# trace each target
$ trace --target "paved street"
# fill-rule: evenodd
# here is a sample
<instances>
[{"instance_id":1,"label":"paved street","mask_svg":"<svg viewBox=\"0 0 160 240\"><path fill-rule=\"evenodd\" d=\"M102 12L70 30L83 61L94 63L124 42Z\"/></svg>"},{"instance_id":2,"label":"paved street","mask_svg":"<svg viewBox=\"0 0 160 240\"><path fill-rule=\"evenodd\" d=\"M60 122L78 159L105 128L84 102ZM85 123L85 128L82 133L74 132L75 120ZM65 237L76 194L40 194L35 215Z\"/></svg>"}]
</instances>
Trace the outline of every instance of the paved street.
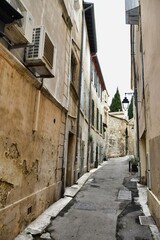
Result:
<instances>
[{"instance_id":1,"label":"paved street","mask_svg":"<svg viewBox=\"0 0 160 240\"><path fill-rule=\"evenodd\" d=\"M95 172L95 169L83 175L79 180L77 184L72 186L65 191L65 197L61 199L52 205L20 234L15 240L39 240L43 239L60 240L112 240L160 240L159 232L150 214L147 204L146 191L146 187L139 184L137 190L137 182L138 180L137 173L129 172L129 157L125 157L121 158L111 159L105 162Z\"/></svg>"},{"instance_id":2,"label":"paved street","mask_svg":"<svg viewBox=\"0 0 160 240\"><path fill-rule=\"evenodd\" d=\"M128 174L127 173L126 161L122 162L113 161L109 163L111 164L106 164L92 175L84 186L72 202L73 204L70 209L66 209L57 219L53 221L51 225L48 229L51 233L52 237L57 240L67 240L71 239L84 240L92 239L97 240L114 240L115 238L117 217L119 213L119 201L117 201L117 197L119 189L125 189L122 185L124 174Z\"/></svg>"},{"instance_id":3,"label":"paved street","mask_svg":"<svg viewBox=\"0 0 160 240\"><path fill-rule=\"evenodd\" d=\"M141 226L138 220L138 215L143 215L140 206L134 203L131 199L131 193L127 187L127 183L132 191L132 197L137 195L136 185L136 181L131 182L136 175L128 172L128 163L127 158L120 158L111 160L104 163L102 167L92 174L80 191L72 201L60 213L51 223L45 231L50 234L50 239L57 240L86 240L90 239L95 240L113 240L117 239L130 240L141 240L143 239L148 240L152 239L150 231L148 226ZM40 239L38 236L34 239Z\"/></svg>"}]
</instances>

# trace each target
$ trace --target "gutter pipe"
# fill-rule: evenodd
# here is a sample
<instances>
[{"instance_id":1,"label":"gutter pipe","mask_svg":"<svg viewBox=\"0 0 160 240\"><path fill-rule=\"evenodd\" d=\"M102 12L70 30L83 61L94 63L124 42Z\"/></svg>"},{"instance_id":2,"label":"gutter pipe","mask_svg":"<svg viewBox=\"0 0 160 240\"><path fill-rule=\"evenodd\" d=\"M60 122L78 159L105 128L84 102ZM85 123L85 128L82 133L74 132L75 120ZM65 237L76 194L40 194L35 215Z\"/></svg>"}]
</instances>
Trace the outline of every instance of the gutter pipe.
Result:
<instances>
[{"instance_id":1,"label":"gutter pipe","mask_svg":"<svg viewBox=\"0 0 160 240\"><path fill-rule=\"evenodd\" d=\"M136 118L136 125L137 135L136 133L137 137L137 158L140 165L139 164L140 170L140 179L141 177L141 170L140 155L139 138L139 129L138 112L138 106L137 89L137 81L136 70L135 53L135 34L134 29L135 31L134 25L131 25L132 41L131 51L131 55L133 63L134 73L134 92L135 102Z\"/></svg>"},{"instance_id":2,"label":"gutter pipe","mask_svg":"<svg viewBox=\"0 0 160 240\"><path fill-rule=\"evenodd\" d=\"M82 20L81 37L81 46L80 59L80 63L79 80L79 87L78 92L79 98L78 103L77 120L77 124L76 141L76 153L75 166L75 170L74 179L76 182L77 176L77 171L78 155L78 147L80 131L79 125L80 123L80 112L81 100L81 96L82 80L83 64L83 55L84 39L84 28L85 16L85 12L93 7L92 3L90 6L84 9L82 9Z\"/></svg>"}]
</instances>

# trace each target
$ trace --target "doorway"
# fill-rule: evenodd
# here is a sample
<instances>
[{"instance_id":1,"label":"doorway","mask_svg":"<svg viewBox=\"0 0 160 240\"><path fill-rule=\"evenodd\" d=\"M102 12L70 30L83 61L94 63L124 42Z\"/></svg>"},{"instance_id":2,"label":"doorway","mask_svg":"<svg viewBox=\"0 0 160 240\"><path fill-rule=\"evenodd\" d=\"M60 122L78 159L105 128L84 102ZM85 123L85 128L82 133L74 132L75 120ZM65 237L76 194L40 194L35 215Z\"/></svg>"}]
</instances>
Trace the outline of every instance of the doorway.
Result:
<instances>
[{"instance_id":1,"label":"doorway","mask_svg":"<svg viewBox=\"0 0 160 240\"><path fill-rule=\"evenodd\" d=\"M73 133L69 132L68 141L68 149L67 162L66 177L66 186L71 186L73 183L73 170L74 158L75 150L74 148L75 144L74 145L75 138Z\"/></svg>"}]
</instances>

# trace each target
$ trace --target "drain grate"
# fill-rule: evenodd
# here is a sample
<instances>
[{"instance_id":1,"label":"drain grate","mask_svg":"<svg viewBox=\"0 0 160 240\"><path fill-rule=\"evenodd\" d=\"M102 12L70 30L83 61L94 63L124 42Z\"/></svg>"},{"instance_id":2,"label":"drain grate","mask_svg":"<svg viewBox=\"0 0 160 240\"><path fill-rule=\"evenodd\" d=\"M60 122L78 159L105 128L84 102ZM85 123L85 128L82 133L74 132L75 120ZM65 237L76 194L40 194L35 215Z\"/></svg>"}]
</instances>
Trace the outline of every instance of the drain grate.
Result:
<instances>
[{"instance_id":1,"label":"drain grate","mask_svg":"<svg viewBox=\"0 0 160 240\"><path fill-rule=\"evenodd\" d=\"M132 196L131 198L131 191L120 190L118 194L118 200L131 200Z\"/></svg>"},{"instance_id":2,"label":"drain grate","mask_svg":"<svg viewBox=\"0 0 160 240\"><path fill-rule=\"evenodd\" d=\"M145 217L147 216L139 216L139 220L141 225L155 225L155 223L152 217L151 216Z\"/></svg>"}]
</instances>

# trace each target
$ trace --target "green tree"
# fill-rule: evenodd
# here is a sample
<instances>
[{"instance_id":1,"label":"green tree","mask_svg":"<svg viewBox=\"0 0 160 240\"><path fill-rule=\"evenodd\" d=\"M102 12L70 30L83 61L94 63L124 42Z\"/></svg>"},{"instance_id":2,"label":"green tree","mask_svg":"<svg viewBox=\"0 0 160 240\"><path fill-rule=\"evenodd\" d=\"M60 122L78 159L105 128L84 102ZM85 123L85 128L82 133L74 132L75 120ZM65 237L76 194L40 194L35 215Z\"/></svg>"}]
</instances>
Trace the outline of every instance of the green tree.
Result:
<instances>
[{"instance_id":1,"label":"green tree","mask_svg":"<svg viewBox=\"0 0 160 240\"><path fill-rule=\"evenodd\" d=\"M113 98L112 99L111 105L110 106L110 110L111 112L115 112L122 111L122 107L120 95L118 88L117 86L117 90Z\"/></svg>"},{"instance_id":2,"label":"green tree","mask_svg":"<svg viewBox=\"0 0 160 240\"><path fill-rule=\"evenodd\" d=\"M133 118L133 97L132 95L131 101L129 105L128 112L128 117L129 119Z\"/></svg>"}]
</instances>

